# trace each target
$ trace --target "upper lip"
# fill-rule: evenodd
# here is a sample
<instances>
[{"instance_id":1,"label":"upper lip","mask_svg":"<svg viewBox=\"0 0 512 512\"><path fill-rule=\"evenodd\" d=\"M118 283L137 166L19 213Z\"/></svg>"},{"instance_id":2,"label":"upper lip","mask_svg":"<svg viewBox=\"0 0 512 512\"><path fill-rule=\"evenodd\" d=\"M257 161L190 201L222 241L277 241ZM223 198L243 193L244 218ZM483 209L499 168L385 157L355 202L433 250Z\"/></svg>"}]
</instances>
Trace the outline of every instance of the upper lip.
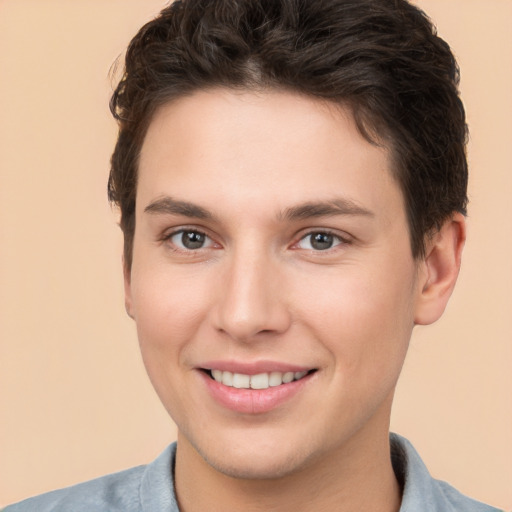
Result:
<instances>
[{"instance_id":1,"label":"upper lip","mask_svg":"<svg viewBox=\"0 0 512 512\"><path fill-rule=\"evenodd\" d=\"M315 369L314 367L275 361L265 360L250 362L245 362L230 360L216 360L214 361L208 361L199 365L199 368L203 370L217 370L248 375L254 375L264 373L279 372L283 373L290 372L296 372L309 371Z\"/></svg>"}]
</instances>

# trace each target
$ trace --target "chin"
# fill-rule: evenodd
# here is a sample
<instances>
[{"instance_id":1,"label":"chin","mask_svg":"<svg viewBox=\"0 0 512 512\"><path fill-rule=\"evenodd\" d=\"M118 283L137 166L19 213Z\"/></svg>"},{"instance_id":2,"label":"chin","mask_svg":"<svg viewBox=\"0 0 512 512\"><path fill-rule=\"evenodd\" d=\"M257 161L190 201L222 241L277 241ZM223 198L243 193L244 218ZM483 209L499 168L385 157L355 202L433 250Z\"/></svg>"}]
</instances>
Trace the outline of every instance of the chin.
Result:
<instances>
[{"instance_id":1,"label":"chin","mask_svg":"<svg viewBox=\"0 0 512 512\"><path fill-rule=\"evenodd\" d=\"M215 470L229 477L244 480L271 480L280 479L297 472L301 470L306 464L298 460L294 457L289 457L276 459L275 455L267 457L259 457L255 459L244 458L242 461L235 458L224 457L217 459L210 457L204 457L205 461Z\"/></svg>"},{"instance_id":2,"label":"chin","mask_svg":"<svg viewBox=\"0 0 512 512\"><path fill-rule=\"evenodd\" d=\"M215 450L196 446L196 451L209 466L220 473L232 478L250 480L268 480L279 479L300 471L308 464L308 454L298 450L286 450L286 442L278 447L272 444L263 446L259 443L247 445L242 445L238 447L231 445L227 448L219 445Z\"/></svg>"}]
</instances>

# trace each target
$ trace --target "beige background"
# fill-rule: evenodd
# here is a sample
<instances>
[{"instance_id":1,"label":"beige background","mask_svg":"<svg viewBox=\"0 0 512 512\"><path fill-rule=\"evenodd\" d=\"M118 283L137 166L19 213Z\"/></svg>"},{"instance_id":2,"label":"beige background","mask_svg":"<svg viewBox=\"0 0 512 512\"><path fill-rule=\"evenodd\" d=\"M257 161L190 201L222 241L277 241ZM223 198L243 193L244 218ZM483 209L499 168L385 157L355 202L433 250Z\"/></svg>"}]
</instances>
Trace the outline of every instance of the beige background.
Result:
<instances>
[{"instance_id":1,"label":"beige background","mask_svg":"<svg viewBox=\"0 0 512 512\"><path fill-rule=\"evenodd\" d=\"M175 435L175 429L152 391L139 358L134 328L124 312L120 261L121 237L105 195L109 156L115 139L115 126L106 108L111 89L107 74L110 66L139 26L162 7L162 0L0 0L0 504L152 460ZM417 2L437 21L440 34L450 42L462 66L462 88L472 132L469 154L471 168L469 236L460 282L444 318L437 325L416 331L399 389L391 428L411 438L434 474L479 499L512 510L512 166L512 2L508 0L423 0Z\"/></svg>"}]
</instances>

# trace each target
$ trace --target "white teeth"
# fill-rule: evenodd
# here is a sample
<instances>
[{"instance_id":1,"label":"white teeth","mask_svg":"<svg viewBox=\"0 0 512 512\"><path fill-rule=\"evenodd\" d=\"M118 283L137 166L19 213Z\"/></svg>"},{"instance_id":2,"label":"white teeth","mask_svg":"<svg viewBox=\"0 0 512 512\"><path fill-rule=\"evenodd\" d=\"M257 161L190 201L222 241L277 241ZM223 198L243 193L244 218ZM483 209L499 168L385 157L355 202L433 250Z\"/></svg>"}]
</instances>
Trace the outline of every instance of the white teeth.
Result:
<instances>
[{"instance_id":1,"label":"white teeth","mask_svg":"<svg viewBox=\"0 0 512 512\"><path fill-rule=\"evenodd\" d=\"M281 385L283 383L282 378L282 373L278 372L271 372L269 376L269 386L273 387Z\"/></svg>"},{"instance_id":2,"label":"white teeth","mask_svg":"<svg viewBox=\"0 0 512 512\"><path fill-rule=\"evenodd\" d=\"M250 375L228 372L230 371L211 370L211 374L214 380L227 386L242 389L265 389L289 383L295 380L299 380L308 374L308 371L296 372L278 372L262 373L254 375Z\"/></svg>"},{"instance_id":3,"label":"white teeth","mask_svg":"<svg viewBox=\"0 0 512 512\"><path fill-rule=\"evenodd\" d=\"M285 373L284 373L282 378L283 382L284 383L288 383L293 381L294 379L294 372L287 372Z\"/></svg>"},{"instance_id":4,"label":"white teeth","mask_svg":"<svg viewBox=\"0 0 512 512\"><path fill-rule=\"evenodd\" d=\"M233 386L233 373L226 371L220 373L222 374L221 380L224 385L229 386Z\"/></svg>"},{"instance_id":5,"label":"white teeth","mask_svg":"<svg viewBox=\"0 0 512 512\"><path fill-rule=\"evenodd\" d=\"M236 388L250 388L250 377L251 376L242 374L234 373L233 375L232 386Z\"/></svg>"},{"instance_id":6,"label":"white teeth","mask_svg":"<svg viewBox=\"0 0 512 512\"><path fill-rule=\"evenodd\" d=\"M250 387L253 389L267 389L269 386L269 376L266 372L261 374L253 375L250 378Z\"/></svg>"}]
</instances>

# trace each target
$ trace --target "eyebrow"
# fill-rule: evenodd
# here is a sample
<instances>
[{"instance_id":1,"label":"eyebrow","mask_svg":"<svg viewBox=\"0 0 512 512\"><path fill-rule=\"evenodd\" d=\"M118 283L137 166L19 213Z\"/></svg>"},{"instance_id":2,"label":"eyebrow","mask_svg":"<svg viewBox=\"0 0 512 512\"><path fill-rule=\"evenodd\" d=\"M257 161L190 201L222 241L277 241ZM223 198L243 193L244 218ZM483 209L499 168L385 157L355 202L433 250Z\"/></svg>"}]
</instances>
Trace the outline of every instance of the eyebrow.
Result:
<instances>
[{"instance_id":1,"label":"eyebrow","mask_svg":"<svg viewBox=\"0 0 512 512\"><path fill-rule=\"evenodd\" d=\"M144 212L155 214L165 214L178 215L191 218L206 219L212 219L213 217L212 213L205 209L193 203L173 199L172 197L167 196L155 200L145 207Z\"/></svg>"},{"instance_id":2,"label":"eyebrow","mask_svg":"<svg viewBox=\"0 0 512 512\"><path fill-rule=\"evenodd\" d=\"M312 218L342 215L357 216L366 216L373 217L374 213L349 199L343 198L336 198L328 201L308 202L287 208L278 214L278 220L294 221ZM190 202L177 200L167 196L155 200L145 207L144 211L151 214L161 214L178 215L190 218L205 219L214 219L214 215L209 211L202 207Z\"/></svg>"},{"instance_id":3,"label":"eyebrow","mask_svg":"<svg viewBox=\"0 0 512 512\"><path fill-rule=\"evenodd\" d=\"M336 198L328 201L309 202L285 209L279 217L284 220L301 220L310 218L334 216L340 215L357 216L366 216L373 217L374 213L351 200L346 198Z\"/></svg>"}]
</instances>

